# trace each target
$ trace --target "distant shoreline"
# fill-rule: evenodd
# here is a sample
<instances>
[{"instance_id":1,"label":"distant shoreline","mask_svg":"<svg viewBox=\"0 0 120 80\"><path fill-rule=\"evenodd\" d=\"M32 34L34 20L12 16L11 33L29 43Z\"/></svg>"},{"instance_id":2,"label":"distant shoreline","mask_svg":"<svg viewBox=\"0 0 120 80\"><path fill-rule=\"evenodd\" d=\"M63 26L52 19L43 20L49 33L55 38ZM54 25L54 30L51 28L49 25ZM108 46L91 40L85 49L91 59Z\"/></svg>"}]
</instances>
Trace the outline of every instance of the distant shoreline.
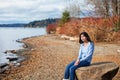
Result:
<instances>
[{"instance_id":1,"label":"distant shoreline","mask_svg":"<svg viewBox=\"0 0 120 80\"><path fill-rule=\"evenodd\" d=\"M23 27L27 24L19 23L15 23L17 24L0 24L0 27Z\"/></svg>"}]
</instances>

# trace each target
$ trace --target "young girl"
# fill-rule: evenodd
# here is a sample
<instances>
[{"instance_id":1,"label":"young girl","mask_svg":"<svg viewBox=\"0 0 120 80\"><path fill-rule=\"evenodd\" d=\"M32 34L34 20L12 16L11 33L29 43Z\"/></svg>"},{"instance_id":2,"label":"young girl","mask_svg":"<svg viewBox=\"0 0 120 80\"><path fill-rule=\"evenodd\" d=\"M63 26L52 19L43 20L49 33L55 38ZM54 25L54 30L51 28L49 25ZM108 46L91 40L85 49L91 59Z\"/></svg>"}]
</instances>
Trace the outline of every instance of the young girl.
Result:
<instances>
[{"instance_id":1,"label":"young girl","mask_svg":"<svg viewBox=\"0 0 120 80\"><path fill-rule=\"evenodd\" d=\"M79 51L79 55L77 59L77 60L72 61L71 63L67 65L64 73L64 79L62 80L69 80L67 79L74 80L76 76L75 71L77 68L85 66L89 66L91 62L93 53L94 51L94 44L91 40L89 36L86 32L82 32L79 37L80 48Z\"/></svg>"}]
</instances>

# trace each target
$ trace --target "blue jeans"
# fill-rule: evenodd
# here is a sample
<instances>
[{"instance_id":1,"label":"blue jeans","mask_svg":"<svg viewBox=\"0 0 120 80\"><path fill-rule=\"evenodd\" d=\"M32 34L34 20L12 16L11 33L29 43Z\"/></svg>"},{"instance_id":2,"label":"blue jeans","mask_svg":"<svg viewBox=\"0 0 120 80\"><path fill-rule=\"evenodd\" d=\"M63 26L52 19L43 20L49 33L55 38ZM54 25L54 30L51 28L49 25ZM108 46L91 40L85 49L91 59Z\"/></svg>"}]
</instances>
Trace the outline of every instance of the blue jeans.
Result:
<instances>
[{"instance_id":1,"label":"blue jeans","mask_svg":"<svg viewBox=\"0 0 120 80\"><path fill-rule=\"evenodd\" d=\"M81 61L78 65L74 66L74 64L76 60L73 61L69 64L67 65L65 71L64 75L64 79L69 79L70 77L70 80L75 80L76 74L75 75L75 70L80 67L87 66L91 65L90 64L90 62L85 61Z\"/></svg>"}]
</instances>

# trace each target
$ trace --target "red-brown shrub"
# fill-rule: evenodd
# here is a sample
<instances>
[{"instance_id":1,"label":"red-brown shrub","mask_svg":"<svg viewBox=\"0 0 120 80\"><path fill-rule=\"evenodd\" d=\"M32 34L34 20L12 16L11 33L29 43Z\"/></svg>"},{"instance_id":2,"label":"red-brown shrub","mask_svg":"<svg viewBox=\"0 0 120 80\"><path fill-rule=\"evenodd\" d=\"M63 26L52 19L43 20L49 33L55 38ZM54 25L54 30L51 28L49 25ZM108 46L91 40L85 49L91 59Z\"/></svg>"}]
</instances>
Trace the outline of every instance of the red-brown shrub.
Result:
<instances>
[{"instance_id":1,"label":"red-brown shrub","mask_svg":"<svg viewBox=\"0 0 120 80\"><path fill-rule=\"evenodd\" d=\"M51 33L55 33L56 29L56 24L50 24L46 27L46 31L49 35Z\"/></svg>"},{"instance_id":2,"label":"red-brown shrub","mask_svg":"<svg viewBox=\"0 0 120 80\"><path fill-rule=\"evenodd\" d=\"M80 19L71 18L69 21L70 22L65 23L62 27L59 28L59 30L57 30L57 33L61 34L65 34L69 36L78 36L79 34L80 33L84 31L88 32L92 39L92 40L97 41L112 41L116 39L113 39L115 35L111 34L114 32L113 30L115 26L116 22L118 22L120 20L120 16L113 16L115 17L105 18L98 18L88 17ZM118 32L114 33L117 34L117 33Z\"/></svg>"}]
</instances>

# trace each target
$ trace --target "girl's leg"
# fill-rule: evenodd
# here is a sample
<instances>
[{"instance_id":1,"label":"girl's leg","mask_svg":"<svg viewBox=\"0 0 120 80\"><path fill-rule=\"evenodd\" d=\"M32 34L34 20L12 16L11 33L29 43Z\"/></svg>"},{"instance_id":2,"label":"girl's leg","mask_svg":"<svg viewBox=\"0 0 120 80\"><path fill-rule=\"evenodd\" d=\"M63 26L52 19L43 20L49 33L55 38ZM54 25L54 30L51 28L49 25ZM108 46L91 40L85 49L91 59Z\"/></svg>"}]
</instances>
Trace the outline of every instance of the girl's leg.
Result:
<instances>
[{"instance_id":1,"label":"girl's leg","mask_svg":"<svg viewBox=\"0 0 120 80\"><path fill-rule=\"evenodd\" d=\"M67 65L64 73L64 79L69 79L70 73L69 75L70 71L69 73L70 69L70 67L74 65L75 61L76 60L73 61L69 64Z\"/></svg>"},{"instance_id":2,"label":"girl's leg","mask_svg":"<svg viewBox=\"0 0 120 80\"><path fill-rule=\"evenodd\" d=\"M85 61L81 61L77 66L74 66L74 65L70 67L70 73L69 71L70 79L71 80L75 80L76 75L75 72L76 69L83 66L87 66L91 63L89 63Z\"/></svg>"}]
</instances>

